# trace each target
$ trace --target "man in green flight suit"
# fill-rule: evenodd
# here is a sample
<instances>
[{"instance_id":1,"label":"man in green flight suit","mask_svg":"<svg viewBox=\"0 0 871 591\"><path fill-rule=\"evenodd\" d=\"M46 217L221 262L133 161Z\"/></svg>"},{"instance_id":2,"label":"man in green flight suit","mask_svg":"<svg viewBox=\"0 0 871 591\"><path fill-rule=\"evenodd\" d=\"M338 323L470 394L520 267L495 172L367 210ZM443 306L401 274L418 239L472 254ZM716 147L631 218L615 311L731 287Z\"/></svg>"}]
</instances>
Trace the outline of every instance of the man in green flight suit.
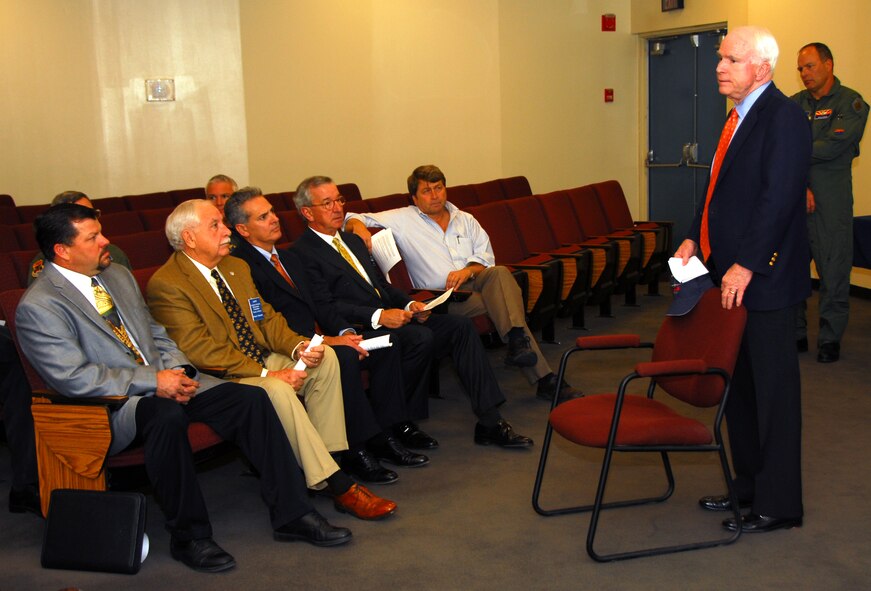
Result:
<instances>
[{"instance_id":1,"label":"man in green flight suit","mask_svg":"<svg viewBox=\"0 0 871 591\"><path fill-rule=\"evenodd\" d=\"M78 191L64 191L53 198L50 206L66 203L72 203L95 209L92 203L86 194ZM27 278L28 286L37 278L43 269L44 265L44 256L42 252L37 252L30 265L30 271ZM131 265L127 256L121 249L113 244L109 244L108 250L113 262L121 265L129 269L132 269Z\"/></svg>"},{"instance_id":2,"label":"man in green flight suit","mask_svg":"<svg viewBox=\"0 0 871 591\"><path fill-rule=\"evenodd\" d=\"M842 85L833 72L833 55L824 43L814 42L801 48L798 55L798 70L806 89L791 97L806 112L813 134L813 154L807 189L808 228L812 255L820 281L818 362L825 363L838 361L840 353L840 342L848 323L850 278L853 254L853 230L852 160L859 155L859 146L869 113L869 106L856 91ZM797 345L800 351L808 350L806 310L802 308L797 323Z\"/></svg>"}]
</instances>

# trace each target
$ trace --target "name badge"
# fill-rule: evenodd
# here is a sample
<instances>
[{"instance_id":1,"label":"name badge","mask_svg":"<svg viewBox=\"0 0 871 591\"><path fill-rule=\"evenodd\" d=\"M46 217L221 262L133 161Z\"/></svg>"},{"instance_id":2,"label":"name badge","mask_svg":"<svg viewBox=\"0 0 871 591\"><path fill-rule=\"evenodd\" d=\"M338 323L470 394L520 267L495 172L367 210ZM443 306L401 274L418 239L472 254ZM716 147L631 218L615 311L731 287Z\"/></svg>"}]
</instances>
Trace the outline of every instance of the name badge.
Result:
<instances>
[{"instance_id":1,"label":"name badge","mask_svg":"<svg viewBox=\"0 0 871 591\"><path fill-rule=\"evenodd\" d=\"M250 309L252 316L255 321L260 321L265 318L263 310L261 301L259 297L258 297L248 299Z\"/></svg>"}]
</instances>

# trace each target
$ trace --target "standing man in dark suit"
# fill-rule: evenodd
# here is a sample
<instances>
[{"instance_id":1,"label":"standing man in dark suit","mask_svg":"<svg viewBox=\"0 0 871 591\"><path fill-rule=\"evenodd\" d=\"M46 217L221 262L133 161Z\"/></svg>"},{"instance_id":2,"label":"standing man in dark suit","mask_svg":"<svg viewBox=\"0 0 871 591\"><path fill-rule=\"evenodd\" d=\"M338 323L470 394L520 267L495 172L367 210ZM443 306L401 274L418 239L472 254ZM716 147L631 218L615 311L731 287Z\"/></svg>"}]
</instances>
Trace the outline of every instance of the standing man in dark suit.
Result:
<instances>
[{"instance_id":1,"label":"standing man in dark suit","mask_svg":"<svg viewBox=\"0 0 871 591\"><path fill-rule=\"evenodd\" d=\"M723 308L745 305L749 314L726 409L737 496L741 505L753 507L738 525L733 518L724 521L724 528L752 533L802 525L800 373L794 335L797 308L810 294L807 228L805 218L805 192L811 153L811 138L804 113L771 83L778 54L777 42L766 29L742 26L729 32L719 50L720 60L716 70L720 93L735 102L714 157L705 204L700 209L687 237L675 254L685 262L699 252L720 287ZM731 510L729 497L703 497L699 504L710 510Z\"/></svg>"},{"instance_id":2,"label":"standing man in dark suit","mask_svg":"<svg viewBox=\"0 0 871 591\"><path fill-rule=\"evenodd\" d=\"M171 556L197 571L216 572L233 568L236 561L213 541L209 518L198 482L187 436L188 422L201 421L213 428L220 436L237 444L260 474L262 499L268 504L275 539L304 540L317 545L334 545L349 542L352 534L346 529L333 527L309 504L298 464L269 398L262 389L223 381L197 372L159 324L151 317L130 271L112 263L95 210L80 205L64 204L51 208L35 221L37 239L47 262L41 278L24 293L16 313L17 333L22 350L49 386L69 397L93 397L122 394L130 398L111 415L112 444L108 453L117 453L136 440L144 441L146 469L166 518L166 526L171 534Z\"/></svg>"},{"instance_id":3,"label":"standing man in dark suit","mask_svg":"<svg viewBox=\"0 0 871 591\"><path fill-rule=\"evenodd\" d=\"M478 418L473 439L479 444L507 447L530 447L533 440L516 433L497 408L505 401L470 319L450 314L430 315L423 305L386 282L375 268L365 244L358 236L340 231L344 221L343 199L331 178L318 176L306 179L298 186L294 200L298 210L310 226L293 246L308 270L316 305L326 319L328 310L334 312L337 325L323 327L330 334L335 334L344 327L356 326L364 336L382 328L388 329L401 345L406 355L403 360L403 380L424 389L432 360L450 354L463 384L470 396L473 409ZM425 418L428 414L425 396L418 395L413 399L424 402L408 407L412 419ZM434 342L434 356L424 344Z\"/></svg>"},{"instance_id":4,"label":"standing man in dark suit","mask_svg":"<svg viewBox=\"0 0 871 591\"><path fill-rule=\"evenodd\" d=\"M402 377L402 351L399 344L369 352L360 347L362 337L350 326L333 335L324 335L324 343L333 348L341 368L341 381L344 400L355 399L367 401L361 380L360 368L369 369L371 404L361 404L357 409L345 407L345 418L348 430L366 433L369 441L349 442L351 446L342 465L353 475L367 482L385 483L395 481L398 477L394 471L383 469L372 456L397 466L413 467L426 465L429 459L424 455L410 452L396 437L407 435L415 438L410 442L428 449L437 443L407 421ZM289 328L301 335L307 336L316 334L318 320L306 273L296 255L286 250L278 250L275 245L282 235L279 222L271 204L257 187L245 187L233 193L225 205L225 221L234 232L233 255L247 261L258 292L285 320ZM320 325L336 324L328 319L322 319Z\"/></svg>"}]
</instances>

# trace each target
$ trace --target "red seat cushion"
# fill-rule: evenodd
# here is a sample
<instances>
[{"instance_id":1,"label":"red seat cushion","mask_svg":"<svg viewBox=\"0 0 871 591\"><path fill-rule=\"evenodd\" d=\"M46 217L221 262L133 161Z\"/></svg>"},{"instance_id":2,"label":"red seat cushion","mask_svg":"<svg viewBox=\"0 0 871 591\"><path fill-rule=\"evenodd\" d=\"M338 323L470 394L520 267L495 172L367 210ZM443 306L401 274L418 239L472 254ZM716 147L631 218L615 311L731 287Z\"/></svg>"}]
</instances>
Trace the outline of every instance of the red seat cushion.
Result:
<instances>
[{"instance_id":1,"label":"red seat cushion","mask_svg":"<svg viewBox=\"0 0 871 591\"><path fill-rule=\"evenodd\" d=\"M188 426L188 437L192 451L195 453L214 446L222 442L224 440L205 423L193 422ZM107 463L108 467L115 468L143 465L145 462L143 446L138 446L130 448L108 458Z\"/></svg>"},{"instance_id":2,"label":"red seat cushion","mask_svg":"<svg viewBox=\"0 0 871 591\"><path fill-rule=\"evenodd\" d=\"M712 443L712 434L703 423L683 416L658 401L635 395L626 395L616 438L616 445L702 445ZM565 402L554 409L550 415L550 422L555 430L568 440L580 445L604 448L607 444L617 394L597 394Z\"/></svg>"}]
</instances>

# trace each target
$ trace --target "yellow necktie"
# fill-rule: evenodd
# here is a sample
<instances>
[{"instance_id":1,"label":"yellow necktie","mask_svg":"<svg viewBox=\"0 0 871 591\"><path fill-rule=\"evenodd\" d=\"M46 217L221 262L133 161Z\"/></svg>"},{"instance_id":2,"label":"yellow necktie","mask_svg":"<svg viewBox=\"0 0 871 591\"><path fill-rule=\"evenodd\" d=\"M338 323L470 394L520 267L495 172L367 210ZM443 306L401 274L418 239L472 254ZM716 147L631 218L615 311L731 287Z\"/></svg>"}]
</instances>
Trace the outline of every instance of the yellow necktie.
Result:
<instances>
[{"instance_id":1,"label":"yellow necktie","mask_svg":"<svg viewBox=\"0 0 871 591\"><path fill-rule=\"evenodd\" d=\"M372 286L376 293L380 298L380 291L374 285L370 279L366 277L366 276L354 261L351 255L343 245L338 236L334 236L332 243L339 253L358 274L368 283Z\"/></svg>"},{"instance_id":2,"label":"yellow necktie","mask_svg":"<svg viewBox=\"0 0 871 591\"><path fill-rule=\"evenodd\" d=\"M116 337L130 350L138 364L143 365L144 361L140 353L134 345L129 335L123 325L112 298L110 294L97 282L96 278L92 277L91 283L95 298L95 301L98 313L104 318L111 328Z\"/></svg>"}]
</instances>

